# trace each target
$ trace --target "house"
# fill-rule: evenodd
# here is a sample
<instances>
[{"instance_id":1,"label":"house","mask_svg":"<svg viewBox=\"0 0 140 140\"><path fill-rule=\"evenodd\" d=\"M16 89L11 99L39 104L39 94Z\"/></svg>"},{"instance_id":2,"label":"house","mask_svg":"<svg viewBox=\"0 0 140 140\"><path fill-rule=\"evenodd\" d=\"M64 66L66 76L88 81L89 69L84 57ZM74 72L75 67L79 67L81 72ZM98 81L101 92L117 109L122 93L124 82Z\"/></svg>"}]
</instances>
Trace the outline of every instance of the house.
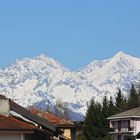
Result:
<instances>
[{"instance_id":1,"label":"house","mask_svg":"<svg viewBox=\"0 0 140 140\"><path fill-rule=\"evenodd\" d=\"M113 140L140 140L140 107L137 107L137 108L123 112L109 117L108 119L109 121L110 134L113 136Z\"/></svg>"},{"instance_id":2,"label":"house","mask_svg":"<svg viewBox=\"0 0 140 140\"><path fill-rule=\"evenodd\" d=\"M62 134L63 134L63 131L58 128L55 124L37 115L32 113L28 110L22 107L16 103L2 95L0 95L0 140L10 140L14 139L15 140L37 140L35 139L42 140L53 140L54 138L57 140L65 140L65 139Z\"/></svg>"},{"instance_id":3,"label":"house","mask_svg":"<svg viewBox=\"0 0 140 140\"><path fill-rule=\"evenodd\" d=\"M23 121L21 121L13 117L6 116L2 115L0 115L0 140L36 140L34 139L39 138L41 137L45 139L49 139L53 134L51 132L40 129L37 127L33 125L27 123Z\"/></svg>"},{"instance_id":4,"label":"house","mask_svg":"<svg viewBox=\"0 0 140 140\"><path fill-rule=\"evenodd\" d=\"M76 138L76 125L72 122L68 120L63 119L52 114L48 112L44 112L34 108L31 108L30 110L33 114L37 114L38 116L42 117L48 121L56 125L58 129L62 130L63 131L63 135L66 139L67 140L75 140Z\"/></svg>"}]
</instances>

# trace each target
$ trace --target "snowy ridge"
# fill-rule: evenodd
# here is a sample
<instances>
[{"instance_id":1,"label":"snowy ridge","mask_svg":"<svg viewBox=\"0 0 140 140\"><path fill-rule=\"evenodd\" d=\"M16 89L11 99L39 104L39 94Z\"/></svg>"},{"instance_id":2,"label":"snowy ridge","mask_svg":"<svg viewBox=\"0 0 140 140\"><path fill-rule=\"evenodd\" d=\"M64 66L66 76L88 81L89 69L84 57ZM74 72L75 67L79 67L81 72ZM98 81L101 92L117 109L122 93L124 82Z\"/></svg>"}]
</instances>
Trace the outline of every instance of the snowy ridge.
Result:
<instances>
[{"instance_id":1,"label":"snowy ridge","mask_svg":"<svg viewBox=\"0 0 140 140\"><path fill-rule=\"evenodd\" d=\"M82 68L77 71L71 71L65 67L55 60L44 55L40 55L33 59L27 58L21 60L17 60L14 64L4 69L0 69L0 92L25 107L27 107L35 104L40 108L44 108L51 107L53 110L53 106L55 106L56 101L61 100L61 102L68 105L70 109L72 114L71 118L76 119L80 119L76 117L79 113L80 116L85 114L89 100L94 97L96 100L101 101L103 96L107 95L108 96L114 96L119 86L125 93L131 87L131 82L140 80L140 59L128 55L123 53L124 52L119 52L113 57L109 59L101 61L96 61L98 60L92 62L88 65Z\"/></svg>"},{"instance_id":2,"label":"snowy ridge","mask_svg":"<svg viewBox=\"0 0 140 140\"><path fill-rule=\"evenodd\" d=\"M102 96L105 94L109 96L110 96L111 93L113 95L117 91L119 87L120 87L125 93L129 88L130 90L131 82L140 80L140 59L133 57L123 53L124 52L120 52L110 59L101 61L94 61L76 73L83 76L89 84L93 85L98 88L96 89L101 89L103 95Z\"/></svg>"}]
</instances>

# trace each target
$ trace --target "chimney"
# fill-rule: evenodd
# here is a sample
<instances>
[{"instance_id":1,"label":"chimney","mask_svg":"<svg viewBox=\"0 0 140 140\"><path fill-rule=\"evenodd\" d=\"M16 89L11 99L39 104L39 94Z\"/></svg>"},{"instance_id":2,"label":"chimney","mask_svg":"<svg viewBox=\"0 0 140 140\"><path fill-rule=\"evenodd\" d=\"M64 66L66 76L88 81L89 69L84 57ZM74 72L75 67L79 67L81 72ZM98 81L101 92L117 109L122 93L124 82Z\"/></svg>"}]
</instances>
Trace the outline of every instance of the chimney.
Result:
<instances>
[{"instance_id":1,"label":"chimney","mask_svg":"<svg viewBox=\"0 0 140 140\"><path fill-rule=\"evenodd\" d=\"M10 110L9 99L2 95L0 95L0 114L2 115L9 116L10 112Z\"/></svg>"}]
</instances>

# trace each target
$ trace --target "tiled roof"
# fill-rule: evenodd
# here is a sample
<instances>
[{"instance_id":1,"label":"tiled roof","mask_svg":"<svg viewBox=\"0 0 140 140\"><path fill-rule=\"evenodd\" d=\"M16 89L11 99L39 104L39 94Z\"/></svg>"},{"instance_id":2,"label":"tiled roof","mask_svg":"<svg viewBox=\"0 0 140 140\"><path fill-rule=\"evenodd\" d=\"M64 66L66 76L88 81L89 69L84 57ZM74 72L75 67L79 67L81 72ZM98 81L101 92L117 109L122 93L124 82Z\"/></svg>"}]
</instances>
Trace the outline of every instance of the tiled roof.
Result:
<instances>
[{"instance_id":1,"label":"tiled roof","mask_svg":"<svg viewBox=\"0 0 140 140\"><path fill-rule=\"evenodd\" d=\"M45 127L46 129L55 133L57 133L59 132L56 132L56 128L55 124L54 124L39 116L35 114L31 113L32 112L28 110L14 102L10 100L10 110L14 111L20 114L24 117L40 125L41 126Z\"/></svg>"},{"instance_id":2,"label":"tiled roof","mask_svg":"<svg viewBox=\"0 0 140 140\"><path fill-rule=\"evenodd\" d=\"M35 122L40 125L46 128L51 131L55 132L56 134L56 127L53 123L49 122L41 117L37 116L38 115L33 114L28 110L16 103L11 100L5 96L1 94L0 95L0 99L7 100L9 100L10 110L14 111L20 114L24 117L34 122Z\"/></svg>"},{"instance_id":3,"label":"tiled roof","mask_svg":"<svg viewBox=\"0 0 140 140\"><path fill-rule=\"evenodd\" d=\"M18 131L18 130L22 131L22 130L24 131L29 130L33 131L32 130L40 133L41 132L46 134L44 135L50 135L48 136L52 135L51 136L55 134L56 135L60 134L58 133L63 133L59 130L57 130L55 124L52 123L47 121L47 120L32 113L28 110L19 105L8 98L7 98L4 96L0 94L0 99L7 100L9 100L10 110L15 112L21 115L27 119L36 123L41 127L39 128L43 127L43 129L40 129L35 126L21 120L16 119L18 118L9 117L2 115L0 115L0 131L7 130L14 131L14 130Z\"/></svg>"},{"instance_id":4,"label":"tiled roof","mask_svg":"<svg viewBox=\"0 0 140 140\"><path fill-rule=\"evenodd\" d=\"M139 107L132 109L118 114L116 114L114 115L109 117L108 119L122 118L131 117L140 117L140 107Z\"/></svg>"},{"instance_id":5,"label":"tiled roof","mask_svg":"<svg viewBox=\"0 0 140 140\"><path fill-rule=\"evenodd\" d=\"M37 129L37 127L33 125L27 123L19 120L12 117L8 117L3 115L0 115L0 130L14 130L12 131L17 130L33 130Z\"/></svg>"},{"instance_id":6,"label":"tiled roof","mask_svg":"<svg viewBox=\"0 0 140 140\"><path fill-rule=\"evenodd\" d=\"M30 111L34 114L36 114L45 119L49 121L50 122L55 124L59 127L63 126L64 127L75 127L75 125L70 121L63 119L52 114L48 112L44 112L37 109L32 109L34 108L30 109Z\"/></svg>"}]
</instances>

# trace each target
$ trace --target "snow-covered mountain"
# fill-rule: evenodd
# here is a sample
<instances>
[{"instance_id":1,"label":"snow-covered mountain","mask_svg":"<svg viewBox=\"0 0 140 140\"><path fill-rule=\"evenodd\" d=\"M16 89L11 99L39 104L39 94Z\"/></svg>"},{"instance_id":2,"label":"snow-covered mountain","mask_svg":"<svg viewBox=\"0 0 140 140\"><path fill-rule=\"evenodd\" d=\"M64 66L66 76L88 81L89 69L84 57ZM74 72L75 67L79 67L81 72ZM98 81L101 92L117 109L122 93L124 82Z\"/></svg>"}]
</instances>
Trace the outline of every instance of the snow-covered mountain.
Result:
<instances>
[{"instance_id":1,"label":"snow-covered mountain","mask_svg":"<svg viewBox=\"0 0 140 140\"><path fill-rule=\"evenodd\" d=\"M18 60L10 66L6 68L0 69L0 92L25 107L33 105L36 105L41 108L53 107L58 100L65 104L69 107L71 111L71 115L72 119L78 119L82 117L80 116L85 114L89 100L94 97L96 100L101 101L103 96L107 95L108 96L112 95L114 96L116 92L118 87L119 87L125 92L131 87L131 82L140 80L140 59L128 55L123 53L124 52L119 52L113 57L109 59L101 61L94 61L88 65L76 71L71 71L63 66L55 60L44 55L40 55L33 59L27 58L22 60Z\"/></svg>"},{"instance_id":2,"label":"snow-covered mountain","mask_svg":"<svg viewBox=\"0 0 140 140\"><path fill-rule=\"evenodd\" d=\"M136 82L140 81L140 58L136 58L126 54L122 52L118 52L115 56L109 59L101 61L98 61L96 60L92 62L88 65L81 69L76 72L82 79L80 80L84 79L84 81L88 83L88 85L92 86L93 85L98 89L100 89L102 95L100 96L104 96L104 95L108 96L112 95L113 97L116 92L117 92L118 88L121 88L124 93L128 92L129 88L130 90L131 84L132 82Z\"/></svg>"}]
</instances>

